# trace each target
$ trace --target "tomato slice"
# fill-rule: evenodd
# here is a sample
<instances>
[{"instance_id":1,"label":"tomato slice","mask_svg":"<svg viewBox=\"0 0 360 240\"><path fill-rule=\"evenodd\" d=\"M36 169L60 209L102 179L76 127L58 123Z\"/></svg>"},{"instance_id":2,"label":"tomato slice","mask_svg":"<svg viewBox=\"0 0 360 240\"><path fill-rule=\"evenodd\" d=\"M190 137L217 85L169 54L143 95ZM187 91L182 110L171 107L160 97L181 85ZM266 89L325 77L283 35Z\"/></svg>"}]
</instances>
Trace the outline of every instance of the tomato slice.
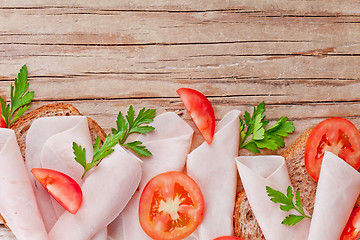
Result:
<instances>
[{"instance_id":1,"label":"tomato slice","mask_svg":"<svg viewBox=\"0 0 360 240\"><path fill-rule=\"evenodd\" d=\"M307 141L305 149L305 166L310 176L316 181L318 181L323 157L325 151L329 151L337 155L356 169L360 168L360 134L357 128L349 121L343 118L336 117L327 119L319 123L312 131Z\"/></svg>"},{"instance_id":2,"label":"tomato slice","mask_svg":"<svg viewBox=\"0 0 360 240\"><path fill-rule=\"evenodd\" d=\"M223 237L219 237L213 240L244 240L242 238L230 236L221 236Z\"/></svg>"},{"instance_id":3,"label":"tomato slice","mask_svg":"<svg viewBox=\"0 0 360 240\"><path fill-rule=\"evenodd\" d=\"M50 169L38 168L33 168L31 171L35 177L55 199L62 206L68 211L73 214L76 214L81 205L82 199L82 192L80 187L75 180L68 176L62 173L55 170Z\"/></svg>"},{"instance_id":4,"label":"tomato slice","mask_svg":"<svg viewBox=\"0 0 360 240\"><path fill-rule=\"evenodd\" d=\"M199 130L205 140L209 144L211 144L215 131L215 116L213 108L211 104L207 98L201 93L195 90L187 88L181 88L177 90L177 92L183 102L186 109L189 113L196 126Z\"/></svg>"},{"instance_id":5,"label":"tomato slice","mask_svg":"<svg viewBox=\"0 0 360 240\"><path fill-rule=\"evenodd\" d=\"M140 224L146 234L153 239L162 240L177 240L182 239L190 235L198 226L203 218L204 208L204 200L200 189L193 179L184 173L172 171L160 174L151 179L147 184L144 189L141 196L139 206L139 214Z\"/></svg>"},{"instance_id":6,"label":"tomato slice","mask_svg":"<svg viewBox=\"0 0 360 240\"><path fill-rule=\"evenodd\" d=\"M341 236L340 240L356 240L360 238L360 207L354 209L345 227Z\"/></svg>"}]
</instances>

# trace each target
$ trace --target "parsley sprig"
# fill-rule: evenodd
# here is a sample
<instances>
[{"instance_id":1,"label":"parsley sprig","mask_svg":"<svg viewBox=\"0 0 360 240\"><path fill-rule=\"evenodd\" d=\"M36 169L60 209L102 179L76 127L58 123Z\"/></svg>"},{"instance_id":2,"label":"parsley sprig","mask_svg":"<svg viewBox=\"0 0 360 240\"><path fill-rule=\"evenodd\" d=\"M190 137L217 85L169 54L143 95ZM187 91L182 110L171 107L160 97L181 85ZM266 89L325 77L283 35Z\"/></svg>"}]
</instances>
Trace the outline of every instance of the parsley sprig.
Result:
<instances>
[{"instance_id":1,"label":"parsley sprig","mask_svg":"<svg viewBox=\"0 0 360 240\"><path fill-rule=\"evenodd\" d=\"M140 110L136 118L135 117L135 113L132 106L130 106L125 119L122 113L119 112L116 122L118 129L112 128L112 134L107 135L105 141L100 148L101 142L100 137L97 137L94 146L94 154L91 163L87 163L86 158L86 149L77 144L78 143L73 142L73 150L75 157L76 161L83 166L84 170L82 177L83 178L88 171L99 164L101 161L103 159L109 155L115 150L111 149L117 144L127 147L131 149L140 156L151 156L151 152L143 146L141 141L136 141L125 143L130 134L135 133L145 134L150 132L154 130L154 127L147 125L142 125L152 122L155 116L156 110L154 109L146 109L144 108Z\"/></svg>"},{"instance_id":2,"label":"parsley sprig","mask_svg":"<svg viewBox=\"0 0 360 240\"><path fill-rule=\"evenodd\" d=\"M18 119L19 119L24 112L30 108L31 104L30 104L32 100L34 95L34 91L28 91L29 83L27 82L28 78L28 73L26 65L23 65L18 74L18 78L15 78L14 84L15 85L11 84L11 93L10 97L11 103L8 105L4 99L0 98L1 108L2 113L1 116L5 121L7 128Z\"/></svg>"},{"instance_id":3,"label":"parsley sprig","mask_svg":"<svg viewBox=\"0 0 360 240\"><path fill-rule=\"evenodd\" d=\"M287 192L286 195L282 193L279 191L275 190L268 186L266 186L266 190L271 201L275 203L280 203L280 209L284 211L288 212L292 209L296 210L300 215L291 214L284 219L281 223L289 226L293 226L305 218L307 218L311 219L311 216L306 215L304 211L300 196L300 192L296 190L296 198L295 205L293 201L294 195L290 186L287 188Z\"/></svg>"},{"instance_id":4,"label":"parsley sprig","mask_svg":"<svg viewBox=\"0 0 360 240\"><path fill-rule=\"evenodd\" d=\"M156 109L146 109L144 108L140 110L136 118L135 117L135 113L131 104L126 115L126 120L121 112L119 112L118 116L116 121L117 129L113 128L111 130L113 134L118 134L116 133L122 132L123 134L119 140L119 144L123 146L128 147L141 157L146 157L152 155L150 151L143 146L141 141L136 141L125 143L125 142L130 134L135 133L146 134L154 130L154 127L147 125L142 124L147 124L152 122L155 116Z\"/></svg>"},{"instance_id":5,"label":"parsley sprig","mask_svg":"<svg viewBox=\"0 0 360 240\"><path fill-rule=\"evenodd\" d=\"M111 149L116 145L121 137L122 133L122 132L117 133L119 134L111 135L112 134L107 135L105 140L102 146L100 148L101 140L99 136L98 136L95 141L94 148L94 153L92 161L89 163L87 163L86 158L86 149L81 147L81 146L74 142L73 143L73 151L75 156L75 160L81 165L84 167L84 172L82 176L82 179L88 171L99 164L101 161L103 159L109 155L115 150Z\"/></svg>"},{"instance_id":6,"label":"parsley sprig","mask_svg":"<svg viewBox=\"0 0 360 240\"><path fill-rule=\"evenodd\" d=\"M261 102L256 108L255 106L252 116L249 112L245 111L244 118L244 122L240 117L240 135L241 139L240 148L244 148L249 150L255 153L260 153L259 149L265 149L275 150L279 148L284 147L284 137L287 137L289 133L291 133L296 129L291 121L286 121L289 119L286 117L281 117L272 127L265 129L270 122L264 120L265 116L264 112L265 110L265 103ZM248 139L251 135L251 137L248 141Z\"/></svg>"}]
</instances>

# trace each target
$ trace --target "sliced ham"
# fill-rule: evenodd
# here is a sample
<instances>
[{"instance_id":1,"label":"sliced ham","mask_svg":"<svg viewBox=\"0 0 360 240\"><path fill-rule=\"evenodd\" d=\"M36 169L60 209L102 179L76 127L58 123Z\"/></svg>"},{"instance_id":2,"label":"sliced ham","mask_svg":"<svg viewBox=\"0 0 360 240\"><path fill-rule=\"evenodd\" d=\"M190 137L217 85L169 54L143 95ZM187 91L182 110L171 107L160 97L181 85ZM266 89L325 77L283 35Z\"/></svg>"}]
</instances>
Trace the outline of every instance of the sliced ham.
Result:
<instances>
[{"instance_id":1,"label":"sliced ham","mask_svg":"<svg viewBox=\"0 0 360 240\"><path fill-rule=\"evenodd\" d=\"M360 173L342 159L330 152L325 152L323 159L316 195L313 216L308 240L326 239L329 240L338 240L349 218L356 201L360 193Z\"/></svg>"},{"instance_id":2,"label":"sliced ham","mask_svg":"<svg viewBox=\"0 0 360 240\"><path fill-rule=\"evenodd\" d=\"M194 179L201 189L205 203L205 210L202 222L193 235L196 239L205 240L213 239L217 237L233 234L233 213L235 201L237 178L237 173L236 169L235 158L238 154L239 149L239 117L240 111L233 110L226 114L216 127L215 133L213 141L210 145L205 142L196 149L191 152L188 156L187 163L187 174Z\"/></svg>"},{"instance_id":3,"label":"sliced ham","mask_svg":"<svg viewBox=\"0 0 360 240\"><path fill-rule=\"evenodd\" d=\"M81 186L83 182L81 176L84 170L82 166L74 160L74 156L72 148L73 141L86 149L87 161L91 161L93 153L93 148L91 139L88 128L87 118L83 116L63 116L61 117L52 117L40 118L34 121L28 131L26 141L26 161L29 171L33 168L48 168L56 170L68 175L74 179ZM38 181L31 175L31 179L40 210L44 220L48 232L51 229L64 210L48 193Z\"/></svg>"},{"instance_id":4,"label":"sliced ham","mask_svg":"<svg viewBox=\"0 0 360 240\"><path fill-rule=\"evenodd\" d=\"M151 151L152 156L143 158L142 173L142 179L139 188L139 192L135 193L132 199L121 214L109 227L109 237L114 240L119 240L124 239L128 240L139 239L143 240L150 239L143 231L139 223L138 211L140 195L147 182L153 177L161 173L169 171L183 171L186 158L191 146L193 131L189 125L174 113L169 112L160 115L156 117L151 125L155 127L155 130L149 134L140 136L138 140L143 142L146 147Z\"/></svg>"},{"instance_id":5,"label":"sliced ham","mask_svg":"<svg viewBox=\"0 0 360 240\"><path fill-rule=\"evenodd\" d=\"M1 182L0 187L0 211L10 229L19 240L44 240L48 239L46 230L38 207L30 180L29 175L20 152L20 150L13 130L1 128L0 131L0 178Z\"/></svg>"}]
</instances>

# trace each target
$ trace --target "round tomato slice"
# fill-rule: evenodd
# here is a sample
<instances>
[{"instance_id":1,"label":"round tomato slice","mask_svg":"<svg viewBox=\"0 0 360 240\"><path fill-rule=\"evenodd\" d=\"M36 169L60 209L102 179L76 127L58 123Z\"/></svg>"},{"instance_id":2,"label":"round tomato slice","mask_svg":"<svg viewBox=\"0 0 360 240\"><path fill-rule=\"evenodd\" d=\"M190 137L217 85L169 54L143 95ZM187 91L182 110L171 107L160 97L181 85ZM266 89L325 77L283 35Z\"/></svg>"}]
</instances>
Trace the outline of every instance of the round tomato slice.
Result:
<instances>
[{"instance_id":1,"label":"round tomato slice","mask_svg":"<svg viewBox=\"0 0 360 240\"><path fill-rule=\"evenodd\" d=\"M139 214L140 224L146 234L150 237L157 240L177 240L182 239L190 235L198 226L202 219L204 211L204 200L200 189L193 179L181 172L168 172L157 175L148 182L143 191L140 199L139 208Z\"/></svg>"},{"instance_id":2,"label":"round tomato slice","mask_svg":"<svg viewBox=\"0 0 360 240\"><path fill-rule=\"evenodd\" d=\"M323 157L325 151L331 152L337 155L356 169L360 168L360 134L357 128L349 121L343 118L336 117L327 119L319 123L312 131L307 141L305 152L305 164L308 174L316 181L318 181Z\"/></svg>"},{"instance_id":3,"label":"round tomato slice","mask_svg":"<svg viewBox=\"0 0 360 240\"><path fill-rule=\"evenodd\" d=\"M76 214L81 205L82 199L82 192L80 187L75 180L68 176L60 172L51 169L37 168L33 168L31 171L35 177L54 198L57 202L67 210L73 214Z\"/></svg>"},{"instance_id":4,"label":"round tomato slice","mask_svg":"<svg viewBox=\"0 0 360 240\"><path fill-rule=\"evenodd\" d=\"M354 210L353 210L352 214L351 214L346 226L345 227L341 236L340 240L356 240L360 238L360 207L359 207Z\"/></svg>"},{"instance_id":5,"label":"round tomato slice","mask_svg":"<svg viewBox=\"0 0 360 240\"><path fill-rule=\"evenodd\" d=\"M222 236L224 237L219 237L213 240L244 240L242 238L230 236Z\"/></svg>"},{"instance_id":6,"label":"round tomato slice","mask_svg":"<svg viewBox=\"0 0 360 240\"><path fill-rule=\"evenodd\" d=\"M186 109L189 113L192 119L207 143L211 145L215 131L215 116L213 108L211 104L207 98L201 93L195 90L187 88L181 88L177 90L177 92L183 102Z\"/></svg>"}]
</instances>

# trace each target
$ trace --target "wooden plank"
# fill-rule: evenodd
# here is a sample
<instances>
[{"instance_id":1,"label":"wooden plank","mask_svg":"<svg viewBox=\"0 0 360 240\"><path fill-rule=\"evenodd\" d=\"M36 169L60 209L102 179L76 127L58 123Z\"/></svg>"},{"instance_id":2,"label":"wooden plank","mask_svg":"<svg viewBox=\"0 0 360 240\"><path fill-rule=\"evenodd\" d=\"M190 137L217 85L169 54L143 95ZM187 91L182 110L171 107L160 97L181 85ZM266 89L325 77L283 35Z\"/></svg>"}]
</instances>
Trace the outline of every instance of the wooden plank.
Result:
<instances>
[{"instance_id":1,"label":"wooden plank","mask_svg":"<svg viewBox=\"0 0 360 240\"><path fill-rule=\"evenodd\" d=\"M49 0L39 0L41 1L31 0L26 2L19 0L3 0L3 8L43 9L52 8L58 8L62 9L71 7L76 9L83 8L88 9L95 8L99 8L107 10L130 10L134 11L139 10L172 11L216 11L224 9L237 9L241 10L246 9L261 10L259 11L268 10L297 11L298 12L325 12L334 13L345 12L350 14L353 13L358 13L359 4L357 0L350 0L346 1L336 0L302 1L284 0L270 0L264 1L244 0L240 2L236 0L219 1L215 0L199 1L187 1L175 0L171 1L155 0L131 0L115 1L111 0L95 1L80 0L71 2L64 0L53 1Z\"/></svg>"}]
</instances>

